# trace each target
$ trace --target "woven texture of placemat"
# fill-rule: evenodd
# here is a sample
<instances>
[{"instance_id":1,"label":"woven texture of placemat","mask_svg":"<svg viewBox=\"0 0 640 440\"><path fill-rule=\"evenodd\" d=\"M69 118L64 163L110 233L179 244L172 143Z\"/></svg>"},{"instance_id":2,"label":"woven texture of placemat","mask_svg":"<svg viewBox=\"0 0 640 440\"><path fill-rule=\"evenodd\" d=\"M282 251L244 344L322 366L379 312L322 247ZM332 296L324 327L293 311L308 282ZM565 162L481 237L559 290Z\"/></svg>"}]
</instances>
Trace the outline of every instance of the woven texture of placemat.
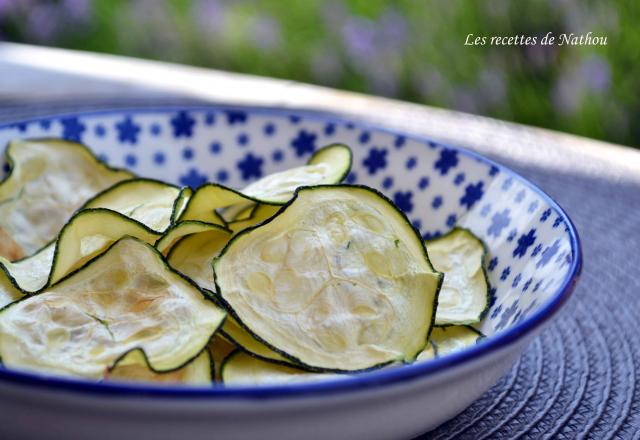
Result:
<instances>
[{"instance_id":1,"label":"woven texture of placemat","mask_svg":"<svg viewBox=\"0 0 640 440\"><path fill-rule=\"evenodd\" d=\"M535 340L509 373L484 395L458 416L419 439L481 439L550 438L640 439L640 297L640 179L606 179L581 172L569 173L541 170L538 166L510 163L503 158L499 160L539 185L565 208L576 225L582 240L584 255L583 275L573 297L549 327ZM175 104L194 104L193 100L153 99L137 99L124 102L120 100L94 102L46 104L0 103L0 122L56 113L93 109ZM575 163L576 171L581 167L579 158L566 157ZM536 164L536 153L532 150L531 163Z\"/></svg>"}]
</instances>

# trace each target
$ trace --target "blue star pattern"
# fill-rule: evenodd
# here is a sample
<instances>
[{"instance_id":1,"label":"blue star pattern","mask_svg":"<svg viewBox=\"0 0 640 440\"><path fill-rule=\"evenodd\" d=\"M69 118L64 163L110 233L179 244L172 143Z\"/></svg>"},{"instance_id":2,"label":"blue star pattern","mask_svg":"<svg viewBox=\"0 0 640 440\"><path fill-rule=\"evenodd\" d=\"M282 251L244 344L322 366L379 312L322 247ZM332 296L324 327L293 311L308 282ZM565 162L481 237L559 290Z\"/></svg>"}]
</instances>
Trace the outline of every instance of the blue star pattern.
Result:
<instances>
[{"instance_id":1,"label":"blue star pattern","mask_svg":"<svg viewBox=\"0 0 640 440\"><path fill-rule=\"evenodd\" d=\"M233 110L227 110L225 112L228 124L231 125L239 124L243 124L247 122L247 113L243 111Z\"/></svg>"},{"instance_id":2,"label":"blue star pattern","mask_svg":"<svg viewBox=\"0 0 640 440\"><path fill-rule=\"evenodd\" d=\"M528 233L520 236L517 243L518 243L517 247L513 250L513 257L522 258L525 254L528 248L535 243L536 240L535 229L531 229Z\"/></svg>"},{"instance_id":3,"label":"blue star pattern","mask_svg":"<svg viewBox=\"0 0 640 440\"><path fill-rule=\"evenodd\" d=\"M395 204L405 213L410 213L413 209L413 204L412 200L413 194L411 191L399 191L394 194L393 199Z\"/></svg>"},{"instance_id":4,"label":"blue star pattern","mask_svg":"<svg viewBox=\"0 0 640 440\"><path fill-rule=\"evenodd\" d=\"M258 156L254 156L252 153L248 153L242 160L237 163L237 168L241 171L242 179L246 181L255 178L259 178L263 175L262 171L262 167L264 163L264 159Z\"/></svg>"},{"instance_id":5,"label":"blue star pattern","mask_svg":"<svg viewBox=\"0 0 640 440\"><path fill-rule=\"evenodd\" d=\"M118 139L120 143L129 143L133 145L138 142L138 136L142 128L137 124L134 123L131 117L126 117L123 121L117 122L115 126L118 133Z\"/></svg>"},{"instance_id":6,"label":"blue star pattern","mask_svg":"<svg viewBox=\"0 0 640 440\"><path fill-rule=\"evenodd\" d=\"M75 117L69 117L60 119L63 129L62 137L68 140L77 142L81 142L83 133L86 129L86 126Z\"/></svg>"},{"instance_id":7,"label":"blue star pattern","mask_svg":"<svg viewBox=\"0 0 640 440\"><path fill-rule=\"evenodd\" d=\"M536 268L545 267L558 252L560 241L556 239L553 244L545 249L542 253L540 260L536 264Z\"/></svg>"},{"instance_id":8,"label":"blue star pattern","mask_svg":"<svg viewBox=\"0 0 640 440\"><path fill-rule=\"evenodd\" d=\"M543 223L548 219L551 214L551 209L546 209L542 214L540 218L540 222Z\"/></svg>"},{"instance_id":9,"label":"blue star pattern","mask_svg":"<svg viewBox=\"0 0 640 440\"><path fill-rule=\"evenodd\" d=\"M316 134L309 132L305 130L300 130L296 138L292 139L291 144L295 151L297 156L300 157L314 152L316 148Z\"/></svg>"},{"instance_id":10,"label":"blue star pattern","mask_svg":"<svg viewBox=\"0 0 640 440\"><path fill-rule=\"evenodd\" d=\"M509 266L505 267L507 268L504 268L500 276L500 280L502 281L506 281L506 280L509 276L511 272L511 270Z\"/></svg>"},{"instance_id":11,"label":"blue star pattern","mask_svg":"<svg viewBox=\"0 0 640 440\"><path fill-rule=\"evenodd\" d=\"M493 257L489 262L488 267L487 267L489 271L493 271L497 265L499 260L498 261L498 257Z\"/></svg>"},{"instance_id":12,"label":"blue star pattern","mask_svg":"<svg viewBox=\"0 0 640 440\"><path fill-rule=\"evenodd\" d=\"M190 168L187 174L180 176L179 179L180 184L184 186L188 186L195 189L207 183L207 176L201 173L195 168Z\"/></svg>"},{"instance_id":13,"label":"blue star pattern","mask_svg":"<svg viewBox=\"0 0 640 440\"><path fill-rule=\"evenodd\" d=\"M502 329L506 327L509 322L519 309L519 305L518 301L516 301L508 307L501 313L499 322L495 326L496 329Z\"/></svg>"},{"instance_id":14,"label":"blue star pattern","mask_svg":"<svg viewBox=\"0 0 640 440\"><path fill-rule=\"evenodd\" d=\"M491 224L487 230L487 234L495 237L499 237L503 229L509 226L511 219L509 215L510 211L509 209L506 209L501 212L494 214L491 221Z\"/></svg>"},{"instance_id":15,"label":"blue star pattern","mask_svg":"<svg viewBox=\"0 0 640 440\"><path fill-rule=\"evenodd\" d=\"M370 175L375 175L377 171L386 168L387 164L387 155L388 151L385 149L379 149L374 147L369 151L369 155L362 161L363 165L367 168Z\"/></svg>"},{"instance_id":16,"label":"blue star pattern","mask_svg":"<svg viewBox=\"0 0 640 440\"><path fill-rule=\"evenodd\" d=\"M475 184L470 184L466 186L464 196L460 198L460 205L465 206L470 210L474 204L481 199L484 194L483 185L484 187L484 182L480 181Z\"/></svg>"},{"instance_id":17,"label":"blue star pattern","mask_svg":"<svg viewBox=\"0 0 640 440\"><path fill-rule=\"evenodd\" d=\"M440 158L434 163L434 168L439 171L441 175L446 175L450 169L454 168L458 165L459 161L458 156L458 151L454 150L443 148L440 153Z\"/></svg>"},{"instance_id":18,"label":"blue star pattern","mask_svg":"<svg viewBox=\"0 0 640 440\"><path fill-rule=\"evenodd\" d=\"M180 111L177 115L170 120L170 122L173 128L173 133L175 138L184 137L191 137L193 134L193 130L196 120L188 112L184 111Z\"/></svg>"}]
</instances>

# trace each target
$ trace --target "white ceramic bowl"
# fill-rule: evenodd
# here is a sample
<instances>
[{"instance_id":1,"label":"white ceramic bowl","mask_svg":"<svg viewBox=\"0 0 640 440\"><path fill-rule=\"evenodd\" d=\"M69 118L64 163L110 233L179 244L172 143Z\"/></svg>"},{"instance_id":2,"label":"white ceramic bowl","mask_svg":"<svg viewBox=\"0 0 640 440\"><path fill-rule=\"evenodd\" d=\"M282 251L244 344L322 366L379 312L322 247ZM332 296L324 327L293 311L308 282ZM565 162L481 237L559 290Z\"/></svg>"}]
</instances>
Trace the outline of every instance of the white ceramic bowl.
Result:
<instances>
[{"instance_id":1,"label":"white ceramic bowl","mask_svg":"<svg viewBox=\"0 0 640 440\"><path fill-rule=\"evenodd\" d=\"M241 439L372 439L411 438L433 428L462 411L500 378L571 294L581 269L581 252L576 230L563 210L536 186L506 168L469 151L341 119L333 115L278 109L214 106L209 107L123 110L55 116L0 127L0 146L13 138L64 137L85 143L110 164L129 168L141 175L196 187L209 179L239 188L267 173L302 164L317 147L338 141L350 145L354 152L353 170L346 181L366 184L382 190L404 210L426 239L443 233L456 224L470 228L487 243L490 251L489 275L494 297L490 310L480 328L488 337L482 343L463 351L422 363L360 374L352 378L314 383L261 387L236 387L186 388L97 383L26 373L0 368L0 432L3 438L126 439Z\"/></svg>"}]
</instances>

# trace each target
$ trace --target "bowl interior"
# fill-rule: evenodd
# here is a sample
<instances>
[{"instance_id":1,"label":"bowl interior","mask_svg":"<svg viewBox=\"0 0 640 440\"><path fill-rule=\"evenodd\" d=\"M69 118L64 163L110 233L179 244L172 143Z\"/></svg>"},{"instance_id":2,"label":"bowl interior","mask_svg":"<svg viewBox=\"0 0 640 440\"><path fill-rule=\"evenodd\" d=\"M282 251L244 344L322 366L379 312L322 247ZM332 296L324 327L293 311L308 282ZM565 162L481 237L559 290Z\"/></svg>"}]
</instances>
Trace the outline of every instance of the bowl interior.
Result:
<instances>
[{"instance_id":1,"label":"bowl interior","mask_svg":"<svg viewBox=\"0 0 640 440\"><path fill-rule=\"evenodd\" d=\"M303 164L314 150L326 144L340 142L351 146L354 154L353 169L346 182L370 185L387 194L407 215L426 240L444 233L455 225L467 227L484 240L489 249L488 270L493 296L490 311L479 328L489 336L506 330L524 320L550 300L571 275L572 264L577 256L568 219L545 194L510 171L467 151L346 121L330 116L287 111L244 108L213 107L204 109L112 111L41 119L0 128L0 146L15 138L44 137L61 137L85 143L110 165L129 168L141 176L158 178L182 185L198 186L209 180L240 188L268 173ZM8 166L4 163L1 174L6 173Z\"/></svg>"}]
</instances>

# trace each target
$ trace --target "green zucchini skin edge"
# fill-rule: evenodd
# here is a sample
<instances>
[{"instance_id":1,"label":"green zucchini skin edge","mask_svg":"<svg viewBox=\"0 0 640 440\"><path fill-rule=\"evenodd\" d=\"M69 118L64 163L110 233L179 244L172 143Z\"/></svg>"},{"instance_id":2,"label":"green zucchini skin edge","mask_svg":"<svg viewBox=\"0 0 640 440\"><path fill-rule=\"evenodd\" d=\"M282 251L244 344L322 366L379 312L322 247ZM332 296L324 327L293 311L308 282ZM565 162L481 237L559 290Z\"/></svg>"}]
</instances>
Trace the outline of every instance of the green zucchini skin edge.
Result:
<instances>
[{"instance_id":1,"label":"green zucchini skin edge","mask_svg":"<svg viewBox=\"0 0 640 440\"><path fill-rule=\"evenodd\" d=\"M435 270L429 259L426 247L420 233L401 210L387 197L378 190L364 185L343 184L335 185L319 185L299 187L295 192L293 197L287 202L270 218L259 224L247 228L241 231L230 240L211 263L214 274L214 284L216 288L215 294L219 302L228 313L255 339L282 356L290 360L299 367L310 372L345 373L354 373L372 371L386 366L398 361L405 363L413 362L426 346L429 340L434 326L439 294L444 280L444 274ZM296 201L299 193L305 191L311 191L318 188L332 188L359 189L371 192L386 201L402 218L421 244L425 259L433 272L437 275L439 280L435 294L430 326L424 340L424 345L409 359L396 359L359 370L347 370L315 367L306 364L299 359L275 347L255 333L250 327L241 320L235 311L223 297L218 282L216 270L216 264L239 237L249 233L256 229L273 221L278 217L292 204Z\"/></svg>"},{"instance_id":2,"label":"green zucchini skin edge","mask_svg":"<svg viewBox=\"0 0 640 440\"><path fill-rule=\"evenodd\" d=\"M342 148L348 152L348 162L346 167L342 174L336 183L342 182L347 176L351 170L353 162L353 153L350 147L345 144L341 143L333 143L324 146L315 151L312 155L307 162L307 165L313 165L315 160L320 154L329 149L334 148Z\"/></svg>"},{"instance_id":3,"label":"green zucchini skin edge","mask_svg":"<svg viewBox=\"0 0 640 440\"><path fill-rule=\"evenodd\" d=\"M227 366L227 363L234 357L242 352L241 348L236 350L234 350L225 357L221 364L220 369L220 381L223 385L224 383L224 371Z\"/></svg>"},{"instance_id":4,"label":"green zucchini skin edge","mask_svg":"<svg viewBox=\"0 0 640 440\"><path fill-rule=\"evenodd\" d=\"M433 327L444 328L451 327L453 326L464 327L478 335L478 337L475 342L475 345L479 343L483 340L487 338L487 336L482 333L482 332L470 325L461 325L451 324L448 324L444 325L438 325ZM435 351L436 357L438 357L439 356L438 347L436 343L432 341L430 341Z\"/></svg>"},{"instance_id":5,"label":"green zucchini skin edge","mask_svg":"<svg viewBox=\"0 0 640 440\"><path fill-rule=\"evenodd\" d=\"M174 218L176 209L181 196L185 190L185 188L180 188L179 186L156 179L148 178L136 178L138 177L119 182L104 190L98 193L84 203L74 214L91 209L98 209L96 208L87 208L87 206L105 194L126 184L127 185L135 183L149 183L164 187L168 187L180 190L173 203L170 219ZM159 234L164 234L173 224L171 219L169 225L164 231L158 231L148 228L152 231Z\"/></svg>"},{"instance_id":6,"label":"green zucchini skin edge","mask_svg":"<svg viewBox=\"0 0 640 440\"><path fill-rule=\"evenodd\" d=\"M198 190L204 187L217 187L232 192L250 202L257 204L262 204L274 206L283 206L289 204L295 196L296 190L292 199L286 202L275 202L256 198L246 195L240 191L218 183L206 183L196 190L187 204L183 212L185 212ZM344 171L340 176L339 174L338 182L342 182L351 170L353 159L353 154L350 148L344 144L334 143L322 147L314 152L305 165L311 165L320 154L331 148L341 148L348 152L348 161ZM236 220L227 221L218 214L216 212L216 215L221 222L227 227ZM182 216L181 214L175 222L179 222ZM253 210L248 220L252 218L254 214Z\"/></svg>"},{"instance_id":7,"label":"green zucchini skin edge","mask_svg":"<svg viewBox=\"0 0 640 440\"><path fill-rule=\"evenodd\" d=\"M34 295L42 292L52 285L51 280L58 257L59 252L58 245L59 239L72 224L76 218L87 213L101 212L110 215L124 219L135 224L150 234L159 234L144 224L130 218L116 211L105 208L89 208L78 212L72 216L70 220L64 225L57 237L52 243L55 243L55 246L52 264L46 283L41 289L33 292L23 290L18 284L14 277L10 274L4 264L0 263L0 269L7 277L13 286L21 292L28 296ZM86 264L71 272L58 281L59 282L81 269L94 260L95 258L89 260ZM97 256L99 256L108 251L118 240L114 242ZM42 252L43 248L35 253Z\"/></svg>"},{"instance_id":8,"label":"green zucchini skin edge","mask_svg":"<svg viewBox=\"0 0 640 440\"><path fill-rule=\"evenodd\" d=\"M111 248L124 239L129 239L134 240L150 248L155 255L169 272L182 279L199 292L200 292L204 299L211 302L220 308L220 306L209 294L190 279L172 268L162 254L155 248L151 245L135 237L126 235L113 243L103 252L88 261L82 266L71 272L51 286L58 285L82 270L89 268L92 264L100 259L105 257ZM121 361L123 357L133 350L140 350L150 370L156 373L167 373L175 371L182 368L191 362L205 350L226 321L226 314L221 320L218 326L212 333L203 347L198 353L190 358L185 362L173 368L165 370L158 370L149 365L148 358L143 348L139 347L135 347L120 355L112 364L109 368L114 369L117 362ZM25 296L0 308L0 315L6 310L18 303L43 292L43 291L42 291ZM2 353L0 353L0 363L2 358Z\"/></svg>"},{"instance_id":9,"label":"green zucchini skin edge","mask_svg":"<svg viewBox=\"0 0 640 440\"><path fill-rule=\"evenodd\" d=\"M204 349L203 349L185 363L183 366L167 370L157 370L151 365L145 351L140 347L134 347L126 351L115 359L111 365L106 368L107 372L110 372L114 370L124 358L133 352L139 352L145 361L145 366L151 371L156 374L165 374L173 372L185 367L199 357L203 352L207 352L206 354L208 359L210 380L213 385L215 373L214 364L213 359L206 345ZM210 338L209 342L211 342Z\"/></svg>"},{"instance_id":10,"label":"green zucchini skin edge","mask_svg":"<svg viewBox=\"0 0 640 440\"><path fill-rule=\"evenodd\" d=\"M92 156L100 166L109 171L126 173L130 175L132 179L136 178L136 175L130 171L124 168L113 167L109 165L104 161L98 158L88 146L84 144L59 138L44 137L40 138L34 138L20 139L20 141L37 142L52 142L65 143L69 145L73 145L80 149L84 150ZM1 186L12 174L15 164L10 151L13 140L7 142L4 151L5 160L9 167L9 169L5 176L0 181Z\"/></svg>"},{"instance_id":11,"label":"green zucchini skin edge","mask_svg":"<svg viewBox=\"0 0 640 440\"><path fill-rule=\"evenodd\" d=\"M443 239L456 232L464 232L469 234L481 244L483 251L481 265L486 286L486 306L478 316L477 321L478 322L482 321L486 315L488 313L493 296L491 292L491 287L487 270L486 262L489 257L489 249L485 242L481 239L468 228L456 226L446 233L432 240L427 241L426 244L428 247L428 244ZM463 325L472 328L469 324L444 324L437 327L446 327L454 325ZM480 333L483 337L482 333Z\"/></svg>"},{"instance_id":12,"label":"green zucchini skin edge","mask_svg":"<svg viewBox=\"0 0 640 440\"><path fill-rule=\"evenodd\" d=\"M57 138L50 138L44 137L42 138L35 138L21 139L21 141L36 142L61 142L75 146L80 149L85 151L93 157L96 162L106 170L114 172L120 172L128 174L130 178L119 182L104 190L98 193L88 200L79 208L74 212L69 220L85 207L91 201L99 195L116 186L132 180L155 180L153 179L138 179L135 174L128 170L123 168L112 167L102 160L98 158L88 146L84 144ZM8 141L4 151L5 160L9 167L9 170L6 174L0 181L0 186L6 182L11 176L13 172L15 163L11 154L11 145L13 141ZM13 261L18 262L28 258L40 252L53 243L58 239L54 238L32 254Z\"/></svg>"},{"instance_id":13,"label":"green zucchini skin edge","mask_svg":"<svg viewBox=\"0 0 640 440\"><path fill-rule=\"evenodd\" d=\"M164 237L175 229L183 223L196 224L213 228L222 231L227 232L231 235L232 231L226 227L219 225L202 221L196 220L188 220L186 221L173 223L154 243L154 247L157 247L161 242ZM179 244L182 240L194 234L188 234L179 238L173 245L170 249L167 257L169 256L173 248ZM204 230L200 232L205 232ZM196 232L195 234L200 233Z\"/></svg>"}]
</instances>

